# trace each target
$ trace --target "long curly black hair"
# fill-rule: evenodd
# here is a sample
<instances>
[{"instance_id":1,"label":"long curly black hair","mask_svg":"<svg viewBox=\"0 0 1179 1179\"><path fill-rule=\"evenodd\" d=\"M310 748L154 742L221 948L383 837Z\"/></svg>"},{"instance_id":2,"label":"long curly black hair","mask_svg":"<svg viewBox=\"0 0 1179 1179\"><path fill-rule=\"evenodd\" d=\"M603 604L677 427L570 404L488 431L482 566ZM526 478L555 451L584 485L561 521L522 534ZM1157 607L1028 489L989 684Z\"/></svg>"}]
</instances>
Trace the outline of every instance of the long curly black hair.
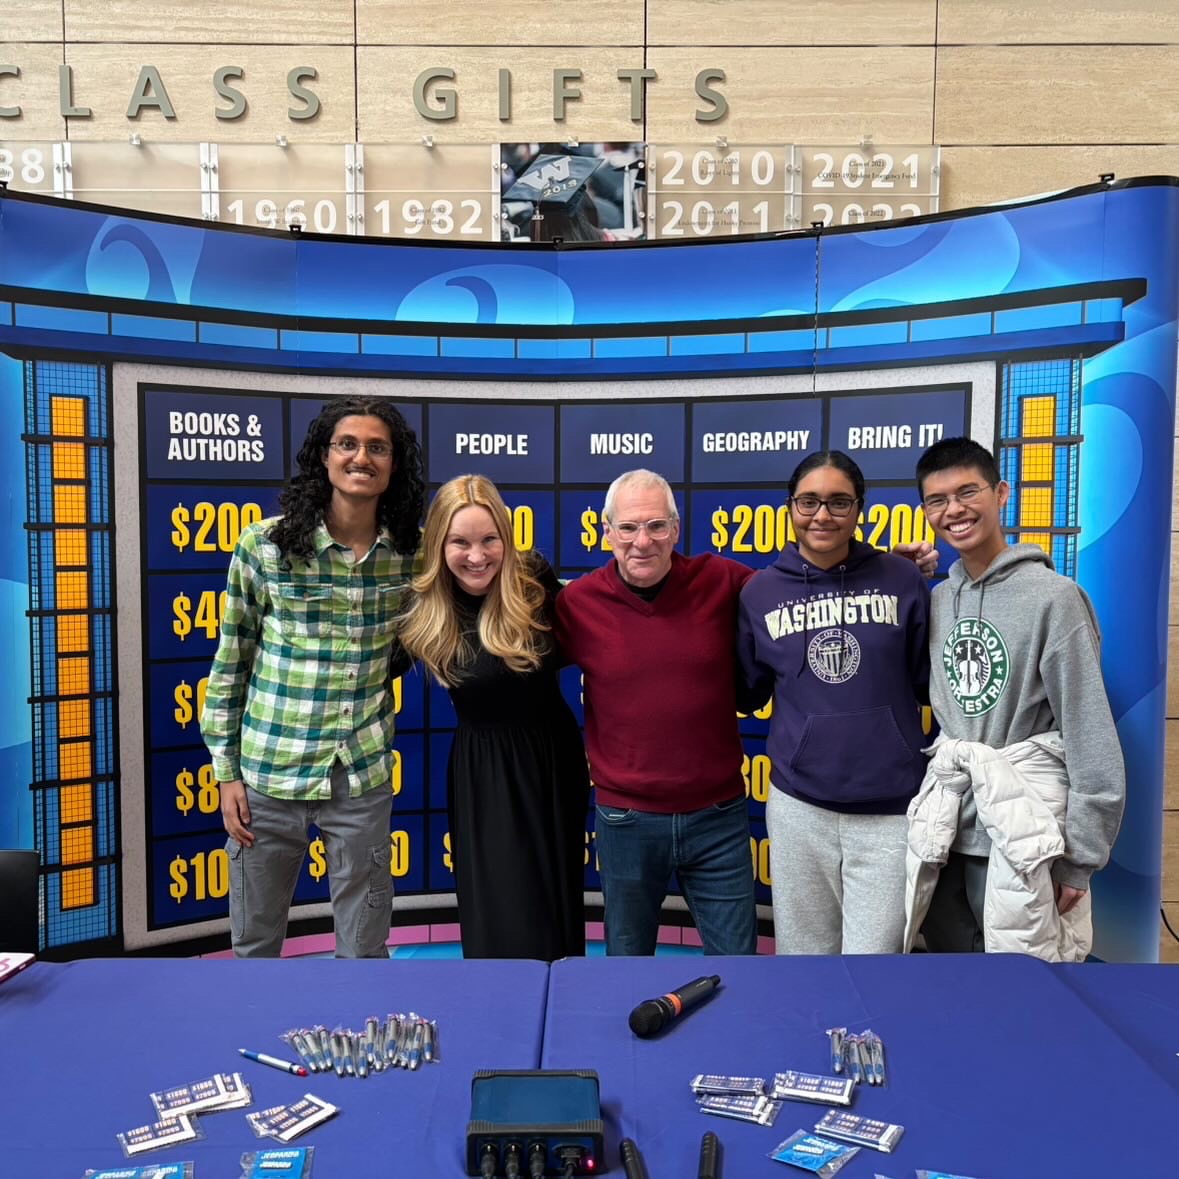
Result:
<instances>
[{"instance_id":1,"label":"long curly black hair","mask_svg":"<svg viewBox=\"0 0 1179 1179\"><path fill-rule=\"evenodd\" d=\"M417 551L420 540L419 526L424 508L424 484L420 444L413 430L389 400L372 397L349 397L330 400L311 424L296 460L298 469L280 495L281 517L271 529L270 537L283 553L284 560L309 560L314 556L313 537L331 500L332 489L323 460L339 420L349 416L373 416L388 425L392 439L394 469L389 485L378 501L377 524L388 529L396 551L407 554Z\"/></svg>"}]
</instances>

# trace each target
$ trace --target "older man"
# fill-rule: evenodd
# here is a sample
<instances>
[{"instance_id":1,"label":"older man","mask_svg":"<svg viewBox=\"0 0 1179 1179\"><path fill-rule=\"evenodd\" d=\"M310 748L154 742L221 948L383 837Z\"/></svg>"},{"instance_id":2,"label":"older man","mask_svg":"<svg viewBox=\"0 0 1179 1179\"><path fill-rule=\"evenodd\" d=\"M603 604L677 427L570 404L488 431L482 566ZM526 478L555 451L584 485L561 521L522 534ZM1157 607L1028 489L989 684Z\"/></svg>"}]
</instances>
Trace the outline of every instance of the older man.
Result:
<instances>
[{"instance_id":1,"label":"older man","mask_svg":"<svg viewBox=\"0 0 1179 1179\"><path fill-rule=\"evenodd\" d=\"M596 838L604 897L607 952L612 955L651 955L655 948L661 907L674 871L708 954L754 954L756 947L756 913L740 740L735 715L739 704L734 650L738 595L752 570L711 553L687 558L673 550L679 536L679 518L671 488L661 476L644 469L623 473L608 489L603 515L614 557L607 565L571 583L557 598L557 632L564 651L584 672L585 732L592 777L597 789Z\"/></svg>"}]
</instances>

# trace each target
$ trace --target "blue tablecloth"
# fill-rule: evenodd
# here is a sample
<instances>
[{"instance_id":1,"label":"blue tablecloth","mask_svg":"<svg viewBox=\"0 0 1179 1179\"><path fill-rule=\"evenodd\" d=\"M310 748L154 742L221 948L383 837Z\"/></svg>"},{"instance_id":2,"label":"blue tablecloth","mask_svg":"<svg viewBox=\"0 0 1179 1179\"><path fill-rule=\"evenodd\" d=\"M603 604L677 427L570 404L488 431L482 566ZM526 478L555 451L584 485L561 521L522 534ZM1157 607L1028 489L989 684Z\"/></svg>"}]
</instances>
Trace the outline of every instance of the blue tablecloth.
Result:
<instances>
[{"instance_id":1,"label":"blue tablecloth","mask_svg":"<svg viewBox=\"0 0 1179 1179\"><path fill-rule=\"evenodd\" d=\"M34 965L0 987L0 1175L17 1179L79 1179L87 1168L126 1165L115 1134L155 1120L149 1093L223 1072L241 1071L253 1087L255 1111L311 1092L341 1107L341 1114L296 1143L316 1146L315 1179L396 1176L442 1179L465 1174L465 1126L469 1115L471 1075L478 1068L534 1068L538 1066L548 968L538 962L378 961L301 960L264 962L124 959ZM361 1080L317 1073L305 1079L242 1060L239 1046L291 1059L278 1034L290 1028L321 1023L362 1028L366 1016L411 1011L438 1020L442 1061L411 1072L395 1070ZM195 1159L197 1179L236 1179L240 1153L279 1144L253 1136L242 1109L201 1116L204 1141L138 1156L138 1164Z\"/></svg>"},{"instance_id":2,"label":"blue tablecloth","mask_svg":"<svg viewBox=\"0 0 1179 1179\"><path fill-rule=\"evenodd\" d=\"M0 987L0 1175L31 1179L78 1179L86 1168L123 1165L115 1133L153 1120L149 1092L226 1071L243 1071L253 1085L256 1110L312 1092L342 1107L340 1115L302 1140L317 1149L316 1179L392 1176L450 1179L465 1174L464 1142L472 1074L479 1068L593 1068L600 1074L609 1174L619 1175L618 1142L625 1135L638 1141L652 1179L693 1179L702 1131L713 1129L723 1142L723 1179L786 1179L796 1172L768 1159L772 1148L797 1128L812 1128L826 1107L787 1102L773 1127L754 1126L698 1114L687 1083L697 1071L765 1075L789 1068L826 1072L829 1062L826 1028L835 1024L882 1034L888 1050L888 1085L858 1091L852 1111L904 1124L907 1132L893 1156L864 1151L839 1177L908 1179L921 1167L991 1179L1014 1177L1162 1176L1175 1172L1169 1133L1179 1122L1179 968L1144 966L1051 967L1026 958L917 956L903 958L584 959L555 963L431 961L361 962L306 960L275 962L122 959L34 965ZM240 1059L238 1046L288 1056L278 1034L294 1025L362 1025L365 1016L412 1010L439 1020L442 1064L367 1078L293 1077ZM204 1141L140 1157L141 1162L195 1159L198 1179L234 1179L239 1153L269 1145L253 1138L241 1110L203 1116ZM706 972L722 976L722 990L657 1038L639 1041L626 1026L631 1007Z\"/></svg>"},{"instance_id":3,"label":"blue tablecloth","mask_svg":"<svg viewBox=\"0 0 1179 1179\"><path fill-rule=\"evenodd\" d=\"M783 1179L799 1173L767 1157L775 1146L798 1128L812 1129L827 1106L785 1102L773 1128L699 1114L688 1084L700 1072L766 1076L787 1069L829 1073L828 1026L879 1032L887 1048L888 1085L857 1091L851 1112L903 1124L907 1132L893 1155L864 1150L839 1176L911 1178L918 1167L990 1179L1017 1177L1161 1176L1176 1173L1170 1132L1179 1122L1179 1095L1052 966L1021 957L916 955L907 958L797 958L586 960L557 962L551 970L542 1067L597 1069L607 1121L607 1162L617 1168L619 1138L633 1137L646 1159L651 1179L690 1179L695 1175L701 1134L711 1128L722 1141L724 1179ZM627 1015L636 1003L675 988L701 973L719 973L723 988L656 1038L641 1041L628 1030ZM1141 966L1110 977L1101 1002L1115 1002L1141 979L1165 987L1157 967Z\"/></svg>"},{"instance_id":4,"label":"blue tablecloth","mask_svg":"<svg viewBox=\"0 0 1179 1179\"><path fill-rule=\"evenodd\" d=\"M1179 965L1152 965L1093 964L1057 967L1063 978L1098 1016L1127 1044L1152 1065L1169 1084L1179 1091ZM1179 1161L1173 1168L1179 1174Z\"/></svg>"}]
</instances>

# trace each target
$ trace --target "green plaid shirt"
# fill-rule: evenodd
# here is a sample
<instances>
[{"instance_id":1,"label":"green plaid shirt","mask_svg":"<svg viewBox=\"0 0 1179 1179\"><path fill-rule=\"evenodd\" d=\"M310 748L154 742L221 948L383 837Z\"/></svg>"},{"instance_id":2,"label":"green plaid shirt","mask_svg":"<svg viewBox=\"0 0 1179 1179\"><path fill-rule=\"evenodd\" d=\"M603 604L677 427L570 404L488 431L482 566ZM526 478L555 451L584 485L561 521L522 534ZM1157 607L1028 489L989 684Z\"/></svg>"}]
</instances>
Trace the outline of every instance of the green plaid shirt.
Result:
<instances>
[{"instance_id":1,"label":"green plaid shirt","mask_svg":"<svg viewBox=\"0 0 1179 1179\"><path fill-rule=\"evenodd\" d=\"M337 758L348 768L351 797L390 783L394 714L390 669L400 597L414 571L414 557L396 553L384 531L364 558L356 561L351 549L334 541L322 523L314 536L315 558L282 570L280 550L267 536L277 517L252 524L242 532L231 561L219 645L209 677L201 728L218 781L240 780L260 792L279 799L304 800L330 799L330 769Z\"/></svg>"}]
</instances>

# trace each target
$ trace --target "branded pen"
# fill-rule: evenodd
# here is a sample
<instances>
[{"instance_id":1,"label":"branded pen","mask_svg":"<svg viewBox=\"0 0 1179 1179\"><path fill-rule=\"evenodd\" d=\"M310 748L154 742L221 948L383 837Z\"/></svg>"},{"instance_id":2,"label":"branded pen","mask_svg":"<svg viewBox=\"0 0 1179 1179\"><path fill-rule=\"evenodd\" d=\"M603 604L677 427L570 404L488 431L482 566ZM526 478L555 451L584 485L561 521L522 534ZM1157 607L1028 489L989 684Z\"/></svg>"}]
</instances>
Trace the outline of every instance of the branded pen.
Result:
<instances>
[{"instance_id":1,"label":"branded pen","mask_svg":"<svg viewBox=\"0 0 1179 1179\"><path fill-rule=\"evenodd\" d=\"M412 1039L410 1045L408 1061L408 1069L413 1070L418 1068L421 1062L423 1048L425 1040L425 1021L419 1019L414 1028Z\"/></svg>"},{"instance_id":2,"label":"branded pen","mask_svg":"<svg viewBox=\"0 0 1179 1179\"><path fill-rule=\"evenodd\" d=\"M239 1053L247 1059L262 1064L296 1075L306 1077L309 1072L301 1065L290 1062L265 1054L253 1052L243 1048L239 1048Z\"/></svg>"}]
</instances>

